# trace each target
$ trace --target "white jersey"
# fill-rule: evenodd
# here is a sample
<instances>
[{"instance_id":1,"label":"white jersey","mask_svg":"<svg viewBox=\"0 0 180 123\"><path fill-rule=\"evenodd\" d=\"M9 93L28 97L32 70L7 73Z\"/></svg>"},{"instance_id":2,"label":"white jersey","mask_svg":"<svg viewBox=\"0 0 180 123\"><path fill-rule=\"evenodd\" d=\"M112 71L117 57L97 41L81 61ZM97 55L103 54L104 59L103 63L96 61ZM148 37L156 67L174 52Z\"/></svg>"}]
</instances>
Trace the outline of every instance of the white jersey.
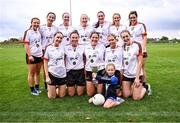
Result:
<instances>
[{"instance_id":1,"label":"white jersey","mask_svg":"<svg viewBox=\"0 0 180 123\"><path fill-rule=\"evenodd\" d=\"M124 25L120 25L118 28L114 25L111 25L109 29L109 34L114 34L116 37L118 41L118 43L117 41L118 46L122 47L124 43L124 42L121 37L121 33L122 31L127 29L128 28Z\"/></svg>"},{"instance_id":2,"label":"white jersey","mask_svg":"<svg viewBox=\"0 0 180 123\"><path fill-rule=\"evenodd\" d=\"M117 48L113 49L110 47L106 48L105 57L105 66L110 63L113 63L115 66L116 70L121 71L121 73L123 68L122 65L122 55L123 57L122 53L123 53L122 47L117 46L115 47Z\"/></svg>"},{"instance_id":3,"label":"white jersey","mask_svg":"<svg viewBox=\"0 0 180 123\"><path fill-rule=\"evenodd\" d=\"M80 36L79 43L80 44L85 45L90 44L90 36L94 29L93 28L93 27L88 25L88 26L85 27L85 28L81 26L77 27L77 30Z\"/></svg>"},{"instance_id":4,"label":"white jersey","mask_svg":"<svg viewBox=\"0 0 180 123\"><path fill-rule=\"evenodd\" d=\"M79 44L76 48L73 48L72 45L66 45L65 47L65 51L66 59L65 57L66 62L66 66L67 72L71 70L76 70L83 69L84 67L83 54L84 56L84 46Z\"/></svg>"},{"instance_id":5,"label":"white jersey","mask_svg":"<svg viewBox=\"0 0 180 123\"><path fill-rule=\"evenodd\" d=\"M97 65L99 71L100 70L101 70L105 68L104 63L104 59L105 49L104 45L100 44L97 44L95 48L93 50L93 46L92 48L91 44L88 45L87 46L86 44L85 49L86 62L85 69L87 71L92 71L91 67Z\"/></svg>"},{"instance_id":6,"label":"white jersey","mask_svg":"<svg viewBox=\"0 0 180 123\"><path fill-rule=\"evenodd\" d=\"M41 40L41 36L38 30L36 31L32 30L34 29L30 29L26 31L24 35L24 39L23 39L25 43L29 43L30 53L32 56L38 57L42 57L43 53L42 52Z\"/></svg>"},{"instance_id":7,"label":"white jersey","mask_svg":"<svg viewBox=\"0 0 180 123\"><path fill-rule=\"evenodd\" d=\"M109 45L108 44L107 38L109 34L109 32L110 22L105 21L103 24L104 25L99 25L99 27L95 28L95 24L97 23L93 24L93 26L95 31L99 33L100 37L100 38L99 42L105 46Z\"/></svg>"},{"instance_id":8,"label":"white jersey","mask_svg":"<svg viewBox=\"0 0 180 123\"><path fill-rule=\"evenodd\" d=\"M45 24L41 26L40 25L40 29L42 44L42 49L45 50L45 49L49 44L53 43L54 34L58 31L58 28L56 26L52 25L51 27L47 27L47 25Z\"/></svg>"},{"instance_id":9,"label":"white jersey","mask_svg":"<svg viewBox=\"0 0 180 123\"><path fill-rule=\"evenodd\" d=\"M123 49L123 67L124 71L123 75L126 77L131 78L135 78L136 76L138 61L138 55L142 55L142 49L140 43L136 42L132 42L134 43L129 46L125 45ZM142 72L141 70L141 74L142 76Z\"/></svg>"},{"instance_id":10,"label":"white jersey","mask_svg":"<svg viewBox=\"0 0 180 123\"><path fill-rule=\"evenodd\" d=\"M63 45L61 46L64 46L70 43L70 38L69 40L70 33L74 31L74 28L71 26L69 26L67 27L62 24L58 27L58 30L60 33L61 31L63 35L63 39L61 44Z\"/></svg>"},{"instance_id":11,"label":"white jersey","mask_svg":"<svg viewBox=\"0 0 180 123\"><path fill-rule=\"evenodd\" d=\"M137 24L133 26L129 26L128 29L131 35L132 40L133 40L140 43L141 45L143 41L143 35L146 34L146 28L144 24L142 23L137 23Z\"/></svg>"},{"instance_id":12,"label":"white jersey","mask_svg":"<svg viewBox=\"0 0 180 123\"><path fill-rule=\"evenodd\" d=\"M64 55L65 57L64 50L60 47L54 47L53 45L49 45L46 49L44 57L44 59L47 59L48 61L48 71L54 76L58 78L62 78L66 77L66 73L65 60L63 59L65 59Z\"/></svg>"}]
</instances>

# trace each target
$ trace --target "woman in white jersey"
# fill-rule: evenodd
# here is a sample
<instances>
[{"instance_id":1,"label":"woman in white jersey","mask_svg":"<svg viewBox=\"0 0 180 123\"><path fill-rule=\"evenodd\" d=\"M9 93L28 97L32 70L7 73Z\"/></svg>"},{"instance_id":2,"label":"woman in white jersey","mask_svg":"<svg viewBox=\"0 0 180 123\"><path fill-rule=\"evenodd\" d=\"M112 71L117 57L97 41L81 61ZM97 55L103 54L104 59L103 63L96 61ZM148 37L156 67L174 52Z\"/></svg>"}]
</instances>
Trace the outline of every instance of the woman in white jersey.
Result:
<instances>
[{"instance_id":1,"label":"woman in white jersey","mask_svg":"<svg viewBox=\"0 0 180 123\"><path fill-rule=\"evenodd\" d=\"M63 38L63 34L60 32L56 32L54 36L54 39L53 44L49 45L46 49L44 56L44 68L46 77L46 81L48 85L48 97L49 99L53 99L57 97L57 96L62 97L64 97L66 93L66 75L65 60L65 56L64 51L62 47L60 47ZM56 88L58 87L58 89ZM57 92L56 90L57 89Z\"/></svg>"},{"instance_id":2,"label":"woman in white jersey","mask_svg":"<svg viewBox=\"0 0 180 123\"><path fill-rule=\"evenodd\" d=\"M84 64L84 59L83 61L84 53L84 46L80 44L78 44L79 36L77 29L70 34L70 44L65 46L65 57L67 73L67 81L68 93L70 96L74 96L75 94L76 89L77 91L77 95L79 96L83 95L85 86L85 81Z\"/></svg>"},{"instance_id":3,"label":"woman in white jersey","mask_svg":"<svg viewBox=\"0 0 180 123\"><path fill-rule=\"evenodd\" d=\"M89 40L90 35L93 30L93 27L89 25L88 26L88 21L89 19L87 14L82 14L80 18L80 26L77 27L77 30L80 36L79 43L85 45L90 44L90 38Z\"/></svg>"},{"instance_id":4,"label":"woman in white jersey","mask_svg":"<svg viewBox=\"0 0 180 123\"><path fill-rule=\"evenodd\" d=\"M40 25L40 30L39 30L41 34L42 45L43 53L44 55L45 51L45 48L49 45L53 43L54 34L58 31L58 28L57 27L53 25L53 23L56 19L56 17L55 13L51 12L49 12L46 17L47 21L47 23L41 26ZM45 71L44 74L44 79L45 89L47 89L47 85L45 81ZM44 72L44 67L43 70Z\"/></svg>"},{"instance_id":5,"label":"woman in white jersey","mask_svg":"<svg viewBox=\"0 0 180 123\"><path fill-rule=\"evenodd\" d=\"M126 98L130 96L135 100L139 100L143 98L146 92L146 90L143 85L143 83L141 80L142 74L142 70L141 72L143 58L142 53L142 49L140 43L132 41L130 38L130 32L127 30L125 30L121 32L121 36L124 41L123 54L123 80L122 84L123 90L123 96Z\"/></svg>"},{"instance_id":6,"label":"woman in white jersey","mask_svg":"<svg viewBox=\"0 0 180 123\"><path fill-rule=\"evenodd\" d=\"M122 47L124 42L123 41L120 36L120 35L122 31L127 29L128 28L124 25L123 25L120 23L121 17L119 13L114 13L112 19L113 17L113 21L112 24L109 29L109 34L114 34L116 36L117 40L117 44L121 47Z\"/></svg>"},{"instance_id":7,"label":"woman in white jersey","mask_svg":"<svg viewBox=\"0 0 180 123\"><path fill-rule=\"evenodd\" d=\"M111 63L115 65L116 71L115 70L115 75L118 79L117 91L117 95L120 96L122 95L122 92L120 90L120 85L122 85L122 80L121 82L122 78L121 75L123 67L122 69L122 47L120 47L117 43L117 37L113 34L109 34L108 37L109 44L110 46L106 48L105 55L105 67L109 64Z\"/></svg>"},{"instance_id":8,"label":"woman in white jersey","mask_svg":"<svg viewBox=\"0 0 180 123\"><path fill-rule=\"evenodd\" d=\"M70 17L69 13L65 12L65 14L64 12L62 16L63 22L63 23L59 25L58 30L63 33L64 38L63 38L62 42L62 46L64 46L70 43L69 37L70 33L74 31L74 28L71 26L69 20L70 22Z\"/></svg>"},{"instance_id":9,"label":"woman in white jersey","mask_svg":"<svg viewBox=\"0 0 180 123\"><path fill-rule=\"evenodd\" d=\"M99 43L103 44L105 46L109 45L108 44L107 37L109 33L110 22L106 21L105 20L105 15L103 11L99 11L97 14L98 22L94 23L93 26L96 32L98 32L100 36Z\"/></svg>"},{"instance_id":10,"label":"woman in white jersey","mask_svg":"<svg viewBox=\"0 0 180 123\"><path fill-rule=\"evenodd\" d=\"M138 22L137 18L138 16L136 11L131 11L129 14L129 25L128 29L131 35L132 39L133 40L140 43L142 47L143 56L144 60L147 58L146 44L147 42L147 33L145 24ZM143 71L144 69L144 64L145 60L143 63Z\"/></svg>"},{"instance_id":11,"label":"woman in white jersey","mask_svg":"<svg viewBox=\"0 0 180 123\"><path fill-rule=\"evenodd\" d=\"M39 89L40 77L40 71L42 63L42 55L43 57L41 42L41 36L38 29L39 29L40 20L36 17L31 19L31 25L29 30L25 31L23 41L25 46L26 56L26 62L28 66L28 83L31 90L31 94L34 95L39 95L40 91ZM35 83L35 87L34 89L34 85Z\"/></svg>"},{"instance_id":12,"label":"woman in white jersey","mask_svg":"<svg viewBox=\"0 0 180 123\"><path fill-rule=\"evenodd\" d=\"M102 43L98 43L99 41L99 33L97 32L92 32L90 36L91 43L90 44L85 46L86 66L85 64L86 76L86 87L87 95L89 96L93 96L95 92L95 86L92 80L93 79L92 76L93 68L91 67L97 67L97 69L96 71L98 75L103 76L103 73L105 73L104 58L105 49L104 45L100 44ZM97 93L102 93L103 89L103 85L102 82L99 81L97 87Z\"/></svg>"}]
</instances>

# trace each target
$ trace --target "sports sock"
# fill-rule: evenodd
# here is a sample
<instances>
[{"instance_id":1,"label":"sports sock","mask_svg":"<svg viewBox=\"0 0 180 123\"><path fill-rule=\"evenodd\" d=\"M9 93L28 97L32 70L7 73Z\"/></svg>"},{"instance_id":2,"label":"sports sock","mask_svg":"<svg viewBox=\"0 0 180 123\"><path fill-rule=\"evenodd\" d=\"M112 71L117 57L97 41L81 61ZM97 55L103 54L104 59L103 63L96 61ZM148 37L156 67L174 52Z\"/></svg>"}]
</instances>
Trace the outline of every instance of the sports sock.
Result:
<instances>
[{"instance_id":1,"label":"sports sock","mask_svg":"<svg viewBox=\"0 0 180 123\"><path fill-rule=\"evenodd\" d=\"M39 89L39 84L36 84L35 87L37 89Z\"/></svg>"},{"instance_id":2,"label":"sports sock","mask_svg":"<svg viewBox=\"0 0 180 123\"><path fill-rule=\"evenodd\" d=\"M31 92L33 92L34 91L34 87L30 87Z\"/></svg>"}]
</instances>

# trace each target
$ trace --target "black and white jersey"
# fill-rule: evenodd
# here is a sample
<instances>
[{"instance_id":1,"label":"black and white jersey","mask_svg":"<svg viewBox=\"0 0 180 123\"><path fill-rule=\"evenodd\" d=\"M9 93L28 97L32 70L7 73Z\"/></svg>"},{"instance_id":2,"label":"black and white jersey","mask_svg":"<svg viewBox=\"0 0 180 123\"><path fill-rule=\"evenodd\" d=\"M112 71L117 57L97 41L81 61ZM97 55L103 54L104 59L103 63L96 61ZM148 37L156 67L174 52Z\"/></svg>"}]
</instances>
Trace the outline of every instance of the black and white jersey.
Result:
<instances>
[{"instance_id":1,"label":"black and white jersey","mask_svg":"<svg viewBox=\"0 0 180 123\"><path fill-rule=\"evenodd\" d=\"M114 26L116 25L111 25L109 29L109 34L114 34L116 37L118 41L118 43L117 41L118 46L122 47L123 46L124 42L121 37L121 33L122 31L127 29L128 28L124 25L120 25L119 27Z\"/></svg>"},{"instance_id":2,"label":"black and white jersey","mask_svg":"<svg viewBox=\"0 0 180 123\"><path fill-rule=\"evenodd\" d=\"M70 33L74 31L74 28L71 26L69 26L67 27L62 24L58 27L58 31L61 32L62 32L63 36L63 39L61 45L64 46L69 44L70 42L70 37L69 39Z\"/></svg>"},{"instance_id":3,"label":"black and white jersey","mask_svg":"<svg viewBox=\"0 0 180 123\"><path fill-rule=\"evenodd\" d=\"M78 31L78 32L80 36L79 43L80 44L85 45L90 44L90 36L91 34L94 30L92 26L89 25L85 27L80 26L75 29Z\"/></svg>"},{"instance_id":4,"label":"black and white jersey","mask_svg":"<svg viewBox=\"0 0 180 123\"><path fill-rule=\"evenodd\" d=\"M45 50L46 47L53 42L53 39L55 34L58 30L58 28L56 26L52 25L51 27L47 27L47 25L45 24L41 26L40 25L40 30L39 30L41 34L42 45L42 49Z\"/></svg>"},{"instance_id":5,"label":"black and white jersey","mask_svg":"<svg viewBox=\"0 0 180 123\"><path fill-rule=\"evenodd\" d=\"M87 71L92 71L91 67L96 65L98 66L98 70L101 70L105 68L104 63L105 62L104 59L105 49L104 45L100 44L97 44L95 48L93 48L91 44L88 45L87 46L86 44L85 49L86 62L85 69Z\"/></svg>"},{"instance_id":6,"label":"black and white jersey","mask_svg":"<svg viewBox=\"0 0 180 123\"><path fill-rule=\"evenodd\" d=\"M54 47L53 45L49 45L46 49L44 56L44 59L48 60L48 71L54 76L58 78L62 78L66 77L66 73L65 60L65 55L64 50L60 47Z\"/></svg>"},{"instance_id":7,"label":"black and white jersey","mask_svg":"<svg viewBox=\"0 0 180 123\"><path fill-rule=\"evenodd\" d=\"M110 47L106 48L105 57L105 66L110 63L113 63L115 66L116 70L121 71L121 73L123 68L122 64L123 60L122 61L123 57L123 51L122 47L116 46L117 47L113 49Z\"/></svg>"},{"instance_id":8,"label":"black and white jersey","mask_svg":"<svg viewBox=\"0 0 180 123\"><path fill-rule=\"evenodd\" d=\"M67 72L71 70L78 70L84 68L84 63L83 59L84 51L84 46L79 44L78 43L77 47L72 47L72 45L66 45L65 47L65 51L66 59L65 57L66 65Z\"/></svg>"},{"instance_id":9,"label":"black and white jersey","mask_svg":"<svg viewBox=\"0 0 180 123\"><path fill-rule=\"evenodd\" d=\"M42 52L41 37L41 36L38 30L36 31L32 30L34 29L30 29L26 31L24 37L24 42L29 44L30 52L31 55L37 57L42 57L43 53Z\"/></svg>"},{"instance_id":10,"label":"black and white jersey","mask_svg":"<svg viewBox=\"0 0 180 123\"><path fill-rule=\"evenodd\" d=\"M105 46L109 45L108 44L107 38L109 34L109 28L111 24L109 24L111 23L106 21L101 25L100 23L99 27L95 28L95 24L93 24L94 30L99 33L100 37L100 38L99 42Z\"/></svg>"},{"instance_id":11,"label":"black and white jersey","mask_svg":"<svg viewBox=\"0 0 180 123\"><path fill-rule=\"evenodd\" d=\"M132 44L128 46L129 45L124 45L123 52L123 67L124 73L122 74L126 77L131 78L135 78L136 76L138 61L138 56L141 55L142 55L142 49L140 44L136 42L132 42L134 43ZM141 70L141 74L142 76L142 72Z\"/></svg>"}]
</instances>

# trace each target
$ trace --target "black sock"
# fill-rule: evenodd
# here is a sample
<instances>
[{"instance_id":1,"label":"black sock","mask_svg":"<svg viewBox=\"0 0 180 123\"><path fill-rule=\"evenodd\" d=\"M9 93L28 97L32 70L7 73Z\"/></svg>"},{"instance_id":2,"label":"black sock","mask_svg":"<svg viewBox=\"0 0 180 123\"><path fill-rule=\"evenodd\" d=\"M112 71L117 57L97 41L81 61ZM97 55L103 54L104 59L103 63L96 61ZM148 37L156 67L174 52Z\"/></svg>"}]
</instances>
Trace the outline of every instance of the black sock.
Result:
<instances>
[{"instance_id":1,"label":"black sock","mask_svg":"<svg viewBox=\"0 0 180 123\"><path fill-rule=\"evenodd\" d=\"M35 87L37 89L39 89L39 84L36 84Z\"/></svg>"},{"instance_id":2,"label":"black sock","mask_svg":"<svg viewBox=\"0 0 180 123\"><path fill-rule=\"evenodd\" d=\"M147 90L148 90L148 86L145 81L144 83L143 81L143 87Z\"/></svg>"},{"instance_id":3,"label":"black sock","mask_svg":"<svg viewBox=\"0 0 180 123\"><path fill-rule=\"evenodd\" d=\"M44 82L45 89L47 90L47 84L48 83Z\"/></svg>"},{"instance_id":4,"label":"black sock","mask_svg":"<svg viewBox=\"0 0 180 123\"><path fill-rule=\"evenodd\" d=\"M31 92L33 92L34 91L34 87L30 87Z\"/></svg>"}]
</instances>

